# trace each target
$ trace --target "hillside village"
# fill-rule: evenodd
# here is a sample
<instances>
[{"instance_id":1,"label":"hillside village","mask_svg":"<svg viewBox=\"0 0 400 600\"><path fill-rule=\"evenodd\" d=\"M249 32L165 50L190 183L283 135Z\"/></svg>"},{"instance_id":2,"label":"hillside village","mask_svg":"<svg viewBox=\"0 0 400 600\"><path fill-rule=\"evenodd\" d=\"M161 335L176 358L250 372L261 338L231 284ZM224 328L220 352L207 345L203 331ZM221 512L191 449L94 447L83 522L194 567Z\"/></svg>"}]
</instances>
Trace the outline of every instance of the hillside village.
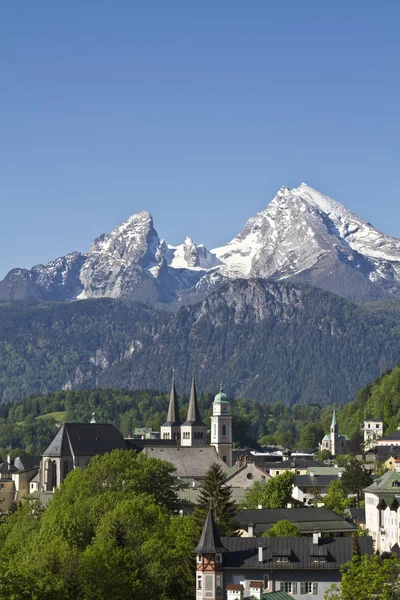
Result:
<instances>
[{"instance_id":1,"label":"hillside village","mask_svg":"<svg viewBox=\"0 0 400 600\"><path fill-rule=\"evenodd\" d=\"M175 380L172 381L167 419L158 432L142 428L125 438L113 424L97 423L94 412L90 423L64 423L42 456L21 455L12 461L10 455L0 466L0 501L3 514L30 498L46 508L71 471L87 468L95 456L104 456L113 451L133 451L143 457L169 462L173 467L172 474L179 484L179 515L196 515L198 508L204 501L204 489L211 472L220 473L219 485L228 491L230 501L235 508L231 526L234 538L219 531L218 520L214 516L213 499L209 499L209 511L203 514L203 528L195 550L196 575L193 579L193 596L198 600L284 598L295 598L309 595L318 600L323 600L330 588L341 581L341 570L354 556L355 539L361 555L373 556L374 552L400 555L400 526L397 512L400 505L400 496L396 493L400 485L400 430L384 436L383 421L367 419L361 426L363 437L363 454L352 458L347 455L348 438L339 432L334 410L329 434L325 435L314 452L289 451L282 447L233 448L231 405L221 386L212 403L211 431L207 430L200 413L195 382L193 378L186 420L181 423ZM287 495L280 498L281 505L272 505L268 495L272 484L285 481ZM345 477L351 468L361 482L350 491ZM282 522L294 526L295 538L279 527ZM332 501L340 488L342 494L341 503ZM278 525L278 533L269 537Z\"/></svg>"}]
</instances>

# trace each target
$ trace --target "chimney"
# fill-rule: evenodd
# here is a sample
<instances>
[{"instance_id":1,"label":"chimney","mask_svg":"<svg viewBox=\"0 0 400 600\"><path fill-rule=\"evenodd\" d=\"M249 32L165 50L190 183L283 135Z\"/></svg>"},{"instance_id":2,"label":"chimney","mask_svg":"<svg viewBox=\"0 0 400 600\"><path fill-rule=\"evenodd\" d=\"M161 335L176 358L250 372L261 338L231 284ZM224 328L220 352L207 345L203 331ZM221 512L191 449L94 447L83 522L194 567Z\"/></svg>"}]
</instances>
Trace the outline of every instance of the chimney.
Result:
<instances>
[{"instance_id":1,"label":"chimney","mask_svg":"<svg viewBox=\"0 0 400 600\"><path fill-rule=\"evenodd\" d=\"M264 547L260 546L258 548L258 560L259 562L263 562L263 548Z\"/></svg>"},{"instance_id":2,"label":"chimney","mask_svg":"<svg viewBox=\"0 0 400 600\"><path fill-rule=\"evenodd\" d=\"M342 478L343 472L341 471L338 472L338 477L341 478Z\"/></svg>"},{"instance_id":3,"label":"chimney","mask_svg":"<svg viewBox=\"0 0 400 600\"><path fill-rule=\"evenodd\" d=\"M252 523L248 525L248 537L254 537L254 523L253 525Z\"/></svg>"},{"instance_id":4,"label":"chimney","mask_svg":"<svg viewBox=\"0 0 400 600\"><path fill-rule=\"evenodd\" d=\"M11 457L9 453L7 456L7 467L8 471L10 470L11 462Z\"/></svg>"},{"instance_id":5,"label":"chimney","mask_svg":"<svg viewBox=\"0 0 400 600\"><path fill-rule=\"evenodd\" d=\"M319 545L319 541L321 537L321 532L316 532L318 531L314 532L313 533L313 544L318 545Z\"/></svg>"},{"instance_id":6,"label":"chimney","mask_svg":"<svg viewBox=\"0 0 400 600\"><path fill-rule=\"evenodd\" d=\"M258 504L257 509L262 509L263 508L262 504Z\"/></svg>"},{"instance_id":7,"label":"chimney","mask_svg":"<svg viewBox=\"0 0 400 600\"><path fill-rule=\"evenodd\" d=\"M194 479L192 482L192 487L195 488L196 486L196 482Z\"/></svg>"},{"instance_id":8,"label":"chimney","mask_svg":"<svg viewBox=\"0 0 400 600\"><path fill-rule=\"evenodd\" d=\"M310 471L310 476L313 477L314 477L314 471Z\"/></svg>"}]
</instances>

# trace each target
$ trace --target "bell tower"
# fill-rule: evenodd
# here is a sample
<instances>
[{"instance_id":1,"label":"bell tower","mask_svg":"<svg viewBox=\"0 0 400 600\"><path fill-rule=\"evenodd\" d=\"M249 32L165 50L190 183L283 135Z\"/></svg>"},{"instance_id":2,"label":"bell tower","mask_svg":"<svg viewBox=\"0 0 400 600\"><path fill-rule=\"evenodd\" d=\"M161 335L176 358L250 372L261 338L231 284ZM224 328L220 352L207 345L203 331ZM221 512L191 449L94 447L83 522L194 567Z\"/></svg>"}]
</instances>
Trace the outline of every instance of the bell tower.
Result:
<instances>
[{"instance_id":1,"label":"bell tower","mask_svg":"<svg viewBox=\"0 0 400 600\"><path fill-rule=\"evenodd\" d=\"M230 413L230 404L226 395L223 391L222 382L220 386L220 391L215 397L213 404L213 414L211 418L211 443L215 448L221 460L226 463L229 467L232 466L232 417Z\"/></svg>"},{"instance_id":2,"label":"bell tower","mask_svg":"<svg viewBox=\"0 0 400 600\"><path fill-rule=\"evenodd\" d=\"M207 427L202 421L198 404L197 395L194 376L193 378L186 421L181 425L181 446L205 446L207 442Z\"/></svg>"},{"instance_id":3,"label":"bell tower","mask_svg":"<svg viewBox=\"0 0 400 600\"><path fill-rule=\"evenodd\" d=\"M173 375L169 405L167 417L167 421L161 426L161 438L164 440L175 440L180 441L180 434L181 424L179 416L179 408L177 398L175 383L175 377L173 372Z\"/></svg>"}]
</instances>

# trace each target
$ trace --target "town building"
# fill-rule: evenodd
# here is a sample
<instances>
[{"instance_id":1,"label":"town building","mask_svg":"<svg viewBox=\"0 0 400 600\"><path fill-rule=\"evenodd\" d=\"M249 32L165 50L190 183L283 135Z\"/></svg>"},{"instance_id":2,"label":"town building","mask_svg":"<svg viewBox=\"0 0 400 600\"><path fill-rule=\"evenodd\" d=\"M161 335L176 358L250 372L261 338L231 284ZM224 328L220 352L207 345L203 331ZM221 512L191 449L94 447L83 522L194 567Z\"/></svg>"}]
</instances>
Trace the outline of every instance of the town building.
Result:
<instances>
[{"instance_id":1,"label":"town building","mask_svg":"<svg viewBox=\"0 0 400 600\"><path fill-rule=\"evenodd\" d=\"M323 538L328 537L346 537L351 536L358 530L355 524L345 519L333 511L325 507L303 507L299 508L265 509L239 509L236 514L235 521L239 535L243 537L258 537L273 527L276 522L284 520L292 523L297 526L302 536L312 536L315 531L319 532Z\"/></svg>"},{"instance_id":2,"label":"town building","mask_svg":"<svg viewBox=\"0 0 400 600\"><path fill-rule=\"evenodd\" d=\"M266 593L284 592L294 597L309 595L316 600L323 600L326 591L334 583L339 583L341 579L340 568L353 557L353 541L351 537L332 537L324 538L316 532L312 537L277 538L227 537L220 538L211 510L207 516L199 543L194 551L196 555L196 600L220 600L227 598L234 600L254 597L263 598ZM373 545L371 537L359 537L359 543L362 554L373 554Z\"/></svg>"},{"instance_id":3,"label":"town building","mask_svg":"<svg viewBox=\"0 0 400 600\"><path fill-rule=\"evenodd\" d=\"M364 450L367 450L372 447L376 445L377 440L381 439L383 435L383 420L365 420L361 425L361 429L364 433Z\"/></svg>"},{"instance_id":4,"label":"town building","mask_svg":"<svg viewBox=\"0 0 400 600\"><path fill-rule=\"evenodd\" d=\"M378 447L387 446L400 446L400 429L398 429L393 432L380 439L379 440L379 444L377 445Z\"/></svg>"},{"instance_id":5,"label":"town building","mask_svg":"<svg viewBox=\"0 0 400 600\"><path fill-rule=\"evenodd\" d=\"M326 495L328 485L333 481L338 480L336 479L342 475L339 471L337 475L317 475L311 470L309 475L296 475L295 477L292 494L293 498L302 503L307 504L312 504L321 499Z\"/></svg>"},{"instance_id":6,"label":"town building","mask_svg":"<svg viewBox=\"0 0 400 600\"><path fill-rule=\"evenodd\" d=\"M400 544L399 527L399 520L398 509L400 505L400 472L389 470L385 474L374 481L371 485L364 489L365 499L365 526L374 540L376 549L380 552L391 551L392 547Z\"/></svg>"},{"instance_id":7,"label":"town building","mask_svg":"<svg viewBox=\"0 0 400 600\"><path fill-rule=\"evenodd\" d=\"M320 445L320 451L327 450L332 456L336 456L338 454L345 454L348 452L349 442L349 438L343 434L339 434L338 430L338 426L336 416L336 412L337 411L333 410L332 420L330 428L330 433L325 435Z\"/></svg>"}]
</instances>

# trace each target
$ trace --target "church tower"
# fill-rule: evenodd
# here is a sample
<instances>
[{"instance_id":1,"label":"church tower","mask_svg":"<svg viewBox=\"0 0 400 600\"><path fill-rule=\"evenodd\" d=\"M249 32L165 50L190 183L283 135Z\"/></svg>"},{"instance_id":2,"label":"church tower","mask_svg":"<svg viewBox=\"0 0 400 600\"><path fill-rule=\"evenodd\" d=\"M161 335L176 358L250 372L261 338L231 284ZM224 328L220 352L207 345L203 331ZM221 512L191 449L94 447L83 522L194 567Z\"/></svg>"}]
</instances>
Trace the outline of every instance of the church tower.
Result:
<instances>
[{"instance_id":1,"label":"church tower","mask_svg":"<svg viewBox=\"0 0 400 600\"><path fill-rule=\"evenodd\" d=\"M179 408L177 400L176 390L175 383L175 378L173 374L169 406L167 416L167 420L161 427L161 439L166 440L176 440L180 443L180 436L181 424L179 414Z\"/></svg>"},{"instance_id":2,"label":"church tower","mask_svg":"<svg viewBox=\"0 0 400 600\"><path fill-rule=\"evenodd\" d=\"M207 428L203 422L202 422L198 405L196 389L194 377L193 377L187 417L186 421L181 425L181 446L205 446L207 439Z\"/></svg>"},{"instance_id":3,"label":"church tower","mask_svg":"<svg viewBox=\"0 0 400 600\"><path fill-rule=\"evenodd\" d=\"M331 438L331 455L334 456L336 455L338 448L338 427L336 419L336 413L334 408L332 419L330 432Z\"/></svg>"},{"instance_id":4,"label":"church tower","mask_svg":"<svg viewBox=\"0 0 400 600\"><path fill-rule=\"evenodd\" d=\"M223 391L222 382L220 386L220 391L215 397L213 404L213 414L211 418L211 443L215 448L221 460L223 460L230 468L232 465L232 418L230 412L230 404L226 395Z\"/></svg>"},{"instance_id":5,"label":"church tower","mask_svg":"<svg viewBox=\"0 0 400 600\"><path fill-rule=\"evenodd\" d=\"M199 543L193 552L196 554L196 600L223 600L223 581L222 558L223 553L227 552L221 541L211 508L205 520L203 529Z\"/></svg>"}]
</instances>

